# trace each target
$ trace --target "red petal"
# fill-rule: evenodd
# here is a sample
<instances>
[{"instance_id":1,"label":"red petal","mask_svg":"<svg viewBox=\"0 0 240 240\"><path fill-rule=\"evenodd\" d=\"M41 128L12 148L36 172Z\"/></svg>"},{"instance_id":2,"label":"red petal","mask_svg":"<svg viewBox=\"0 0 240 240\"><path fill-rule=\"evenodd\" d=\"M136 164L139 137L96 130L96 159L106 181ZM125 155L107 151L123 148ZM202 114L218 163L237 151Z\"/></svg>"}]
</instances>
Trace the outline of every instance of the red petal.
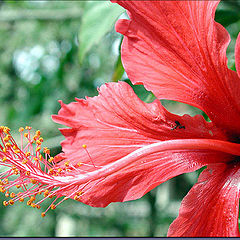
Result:
<instances>
[{"instance_id":1,"label":"red petal","mask_svg":"<svg viewBox=\"0 0 240 240\"><path fill-rule=\"evenodd\" d=\"M76 102L67 105L63 104L58 116L53 116L53 120L59 123L67 125L72 128L60 130L67 139L62 143L65 158L73 165L75 166L80 160L84 165L78 169L83 170L90 172L101 168L125 156L142 147L165 140L173 139L194 138L202 138L225 139L224 135L215 128L212 123L206 123L201 115L193 117L186 115L182 117L167 112L161 105L159 99L149 104L143 102L138 98L129 85L123 82L117 83L109 83L100 87L99 96ZM109 175L101 178L91 179L83 189L82 201L93 206L106 206L111 202L132 200L140 197L162 182L182 173L192 171L212 162L224 161L225 155L220 153L204 151L183 150L177 151L172 150L146 156L115 173ZM87 145L87 151L81 147L84 143ZM179 121L180 127L175 123ZM93 164L98 167L95 169ZM59 164L64 165L61 161Z\"/></svg>"},{"instance_id":2,"label":"red petal","mask_svg":"<svg viewBox=\"0 0 240 240\"><path fill-rule=\"evenodd\" d=\"M53 120L72 128L68 129L61 129L62 134L67 138L62 143L62 147L69 160L74 162L85 161L89 162L89 158L86 153L85 149L81 147L83 144L87 145L87 149L95 163L102 165L116 160L143 146L164 140L188 138L201 138L226 139L224 135L211 124L205 121L202 116L198 115L192 118L186 114L182 117L169 113L161 104L159 100L156 100L152 103L148 104L140 100L127 83L123 82L117 83L109 83L100 87L99 96L91 98L87 98L87 100L79 99L75 102L68 105L61 103L62 107L58 115L53 116ZM185 128L177 127L176 122L180 123Z\"/></svg>"},{"instance_id":3,"label":"red petal","mask_svg":"<svg viewBox=\"0 0 240 240\"><path fill-rule=\"evenodd\" d=\"M223 156L207 152L185 152L167 151L160 153L151 155L135 162L127 167L105 177L99 177L93 178L88 182L83 184L79 184L79 189L82 189L81 202L96 207L105 207L112 202L120 202L138 199L151 190L163 182L167 181L167 180L183 173L194 171L211 162L215 162L220 157L223 161Z\"/></svg>"},{"instance_id":4,"label":"red petal","mask_svg":"<svg viewBox=\"0 0 240 240\"><path fill-rule=\"evenodd\" d=\"M147 89L152 91L158 98L175 100L187 103L195 106L201 109L207 113L211 120L220 126L226 127L230 130L240 133L240 128L237 119L240 119L240 103L239 96L240 88L239 79L236 73L227 68L226 49L230 40L229 34L222 26L214 21L214 16L218 1L116 1L131 13L131 20L119 20L116 26L117 31L125 35L122 47L122 58L124 67L130 79L134 84L143 83Z\"/></svg>"},{"instance_id":5,"label":"red petal","mask_svg":"<svg viewBox=\"0 0 240 240\"><path fill-rule=\"evenodd\" d=\"M240 171L239 165L229 164L230 165L222 164L205 169L200 176L198 182L190 191L183 201L181 205L178 218L172 223L169 229L168 236L173 237L175 236L180 237L239 237L238 221L239 207Z\"/></svg>"},{"instance_id":6,"label":"red petal","mask_svg":"<svg viewBox=\"0 0 240 240\"><path fill-rule=\"evenodd\" d=\"M239 34L236 42L235 53L235 63L237 72L239 77L240 77L240 34Z\"/></svg>"}]
</instances>

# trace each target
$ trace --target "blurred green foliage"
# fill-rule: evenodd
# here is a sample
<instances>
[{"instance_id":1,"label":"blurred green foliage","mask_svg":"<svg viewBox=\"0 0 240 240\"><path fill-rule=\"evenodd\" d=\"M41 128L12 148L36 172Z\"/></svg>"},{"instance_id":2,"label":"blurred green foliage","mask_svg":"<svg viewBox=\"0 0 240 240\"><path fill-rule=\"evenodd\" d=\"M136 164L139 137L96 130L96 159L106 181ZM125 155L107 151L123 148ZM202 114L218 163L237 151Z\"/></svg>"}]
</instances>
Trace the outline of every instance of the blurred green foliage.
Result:
<instances>
[{"instance_id":1,"label":"blurred green foliage","mask_svg":"<svg viewBox=\"0 0 240 240\"><path fill-rule=\"evenodd\" d=\"M99 43L103 37L107 33L112 30L114 24L116 20L125 10L118 5L105 1L99 1L95 2L89 1L85 3L85 14L83 14L82 20L79 33L79 56L80 62L82 62L86 54L91 48L95 44Z\"/></svg>"},{"instance_id":2,"label":"blurred green foliage","mask_svg":"<svg viewBox=\"0 0 240 240\"><path fill-rule=\"evenodd\" d=\"M112 16L108 15L109 22L100 32L94 30L94 22L90 11L94 8L96 21L104 20L108 13L105 7L95 7L104 3L80 1L71 2L63 1L17 1L15 2L3 2L0 6L0 117L1 125L6 125L16 132L19 127L27 125L31 126L35 129L40 129L46 140L46 144L52 149L55 154L61 150L59 142L62 138L58 130L58 125L52 122L51 115L56 114L60 107L57 100L61 99L66 103L73 101L75 97L82 98L86 96L93 96L97 94L96 88L108 81L126 80L129 84L120 60L119 49L122 37L113 30L112 26L114 21L122 11L117 9ZM0 237L13 236L23 237L30 236L43 236L47 237L62 236L165 236L170 223L176 218L181 201L193 184L197 181L199 171L177 177L163 184L139 200L123 203L114 203L104 209L93 208L71 200L66 201L54 211L49 211L47 217L41 219L39 210L33 209L21 204L7 208L0 205ZM216 14L216 20L224 25L231 35L232 41L228 49L229 67L234 68L234 49L236 38L240 28L240 1L225 1L220 4ZM197 109L184 104L171 101L163 101L164 105L172 112L179 114L187 113L193 115L203 112ZM145 90L142 86L132 86L141 99L150 102L154 99L153 95ZM41 208L46 209L51 201L46 201ZM78 46L80 41L85 41L85 45ZM96 22L95 28L99 28L99 22ZM79 62L79 50L82 63ZM0 200L5 200L2 195ZM94 32L99 33L95 37Z\"/></svg>"}]
</instances>

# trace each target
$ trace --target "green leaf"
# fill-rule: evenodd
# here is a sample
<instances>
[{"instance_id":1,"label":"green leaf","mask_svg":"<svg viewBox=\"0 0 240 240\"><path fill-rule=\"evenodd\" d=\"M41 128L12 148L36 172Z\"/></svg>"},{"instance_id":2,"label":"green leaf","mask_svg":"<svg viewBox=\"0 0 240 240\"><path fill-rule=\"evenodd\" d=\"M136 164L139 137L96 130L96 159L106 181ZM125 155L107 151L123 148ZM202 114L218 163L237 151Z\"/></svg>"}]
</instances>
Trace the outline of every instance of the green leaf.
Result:
<instances>
[{"instance_id":1,"label":"green leaf","mask_svg":"<svg viewBox=\"0 0 240 240\"><path fill-rule=\"evenodd\" d=\"M124 70L121 59L121 55L119 55L118 59L115 66L114 72L112 76L112 81L115 82L116 82L121 79L123 75L125 70Z\"/></svg>"},{"instance_id":2,"label":"green leaf","mask_svg":"<svg viewBox=\"0 0 240 240\"><path fill-rule=\"evenodd\" d=\"M126 80L122 80L124 81L130 85L133 89L136 95L143 101L149 103L155 100L156 98L152 92L145 89L145 87L141 84L139 84L133 85L129 79L124 79Z\"/></svg>"},{"instance_id":3,"label":"green leaf","mask_svg":"<svg viewBox=\"0 0 240 240\"><path fill-rule=\"evenodd\" d=\"M79 57L81 64L86 54L95 44L99 43L103 36L110 31L111 31L116 20L125 10L121 7L119 5L110 3L111 2L104 1L98 2L92 1L86 3L83 15L82 17L82 21L79 33Z\"/></svg>"},{"instance_id":4,"label":"green leaf","mask_svg":"<svg viewBox=\"0 0 240 240\"><path fill-rule=\"evenodd\" d=\"M226 27L238 21L239 21L240 14L239 11L231 10L225 10L219 9L221 10L217 10L215 16L215 20L221 24Z\"/></svg>"}]
</instances>

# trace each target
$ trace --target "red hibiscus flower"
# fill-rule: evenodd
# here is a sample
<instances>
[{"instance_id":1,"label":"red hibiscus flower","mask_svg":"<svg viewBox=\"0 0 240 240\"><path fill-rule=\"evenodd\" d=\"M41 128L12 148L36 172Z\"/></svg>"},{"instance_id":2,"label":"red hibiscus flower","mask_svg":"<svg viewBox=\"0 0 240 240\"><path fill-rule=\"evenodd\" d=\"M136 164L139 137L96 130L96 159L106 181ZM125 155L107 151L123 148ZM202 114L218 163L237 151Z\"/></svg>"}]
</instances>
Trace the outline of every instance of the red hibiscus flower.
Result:
<instances>
[{"instance_id":1,"label":"red hibiscus flower","mask_svg":"<svg viewBox=\"0 0 240 240\"><path fill-rule=\"evenodd\" d=\"M122 58L125 69L132 82L142 84L159 98L152 103L145 103L139 99L128 84L124 82L104 84L99 90L99 95L92 98L78 99L73 103L66 105L61 102L61 109L57 116L53 116L53 120L69 127L60 130L66 138L62 143L63 153L51 159L49 149L44 149L45 157L40 154L42 139L38 130L32 138L29 126L24 134L21 127L22 143L18 148L7 127L0 127L1 144L0 149L1 164L10 168L2 174L0 191L10 195L12 199L3 203L9 206L30 196L27 204L39 208L44 199L55 197L49 208L54 208L69 197L95 207L104 207L113 202L126 201L139 198L163 182L180 174L194 171L202 167L207 166L200 176L198 181L183 200L178 217L170 226L168 236L239 236L238 223L240 176L240 127L239 123L240 115L240 36L236 44L236 66L238 74L227 67L226 49L230 40L229 35L223 27L214 21L214 15L218 2L214 1L118 1L118 3L129 11L130 20L119 20L116 30L125 35L122 47ZM180 116L170 113L163 107L158 99L170 99L190 104L203 110L212 121L207 123L201 115L193 117L188 115ZM9 193L9 189L14 186L21 187L25 191L18 194ZM44 197L36 203L37 194L42 193ZM15 180L9 181L8 177L14 174L18 175ZM23 140L24 136L28 142L24 148ZM63 196L65 197L56 204L57 200Z\"/></svg>"}]
</instances>

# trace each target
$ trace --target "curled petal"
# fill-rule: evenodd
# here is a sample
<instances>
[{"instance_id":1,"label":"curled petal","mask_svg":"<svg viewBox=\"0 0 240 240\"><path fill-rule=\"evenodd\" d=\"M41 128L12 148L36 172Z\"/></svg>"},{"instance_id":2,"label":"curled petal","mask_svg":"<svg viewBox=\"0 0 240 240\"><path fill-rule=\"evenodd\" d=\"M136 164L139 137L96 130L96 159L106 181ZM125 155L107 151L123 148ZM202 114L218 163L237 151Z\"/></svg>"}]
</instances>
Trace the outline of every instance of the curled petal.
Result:
<instances>
[{"instance_id":1,"label":"curled petal","mask_svg":"<svg viewBox=\"0 0 240 240\"><path fill-rule=\"evenodd\" d=\"M146 88L154 93L158 98L175 100L190 104L199 108L206 112L212 121L219 126L226 127L235 134L240 132L240 128L237 119L240 119L240 103L239 99L240 85L240 81L237 74L227 68L226 49L230 40L229 34L222 26L214 21L214 14L219 1L115 1L130 12L130 20L120 19L116 26L116 30L125 35L122 46L122 58L124 67L130 79L134 84L143 83Z\"/></svg>"},{"instance_id":2,"label":"curled petal","mask_svg":"<svg viewBox=\"0 0 240 240\"><path fill-rule=\"evenodd\" d=\"M220 164L218 165L210 166L205 170L201 174L198 181L183 200L180 209L178 218L172 223L169 229L168 236L173 237L239 237L238 221L239 207L240 173L240 169L238 165L232 164Z\"/></svg>"},{"instance_id":3,"label":"curled petal","mask_svg":"<svg viewBox=\"0 0 240 240\"><path fill-rule=\"evenodd\" d=\"M53 120L70 128L61 129L62 134L67 138L62 143L62 147L66 157L73 165L79 162L86 163L90 163L90 159L87 153L87 150L96 165L104 165L120 158L143 146L165 140L187 138L209 138L226 140L226 137L211 123L207 122L199 115L192 117L185 115L181 117L170 113L162 106L159 100L156 100L152 103L146 103L140 100L127 83L123 82L117 83L109 83L100 87L99 96L83 100L77 99L77 101L66 105L61 103L62 107L58 115L53 116ZM86 145L86 149L82 148L82 145Z\"/></svg>"},{"instance_id":4,"label":"curled petal","mask_svg":"<svg viewBox=\"0 0 240 240\"><path fill-rule=\"evenodd\" d=\"M82 190L81 201L92 206L104 207L112 202L132 200L140 197L162 182L185 172L193 171L209 163L229 161L229 156L216 152L221 150L204 148L200 149L200 141L193 145L193 141L189 139L196 138L220 139L225 140L226 138L212 123L208 123L200 116L191 117L186 114L182 117L169 113L161 106L159 99L149 104L141 101L126 82L109 83L102 86L99 91L99 96L82 100L66 105L61 102L62 108L57 116L53 116L53 120L71 128L60 130L66 138L62 143L63 153L60 157L61 161L56 166L63 168L66 163L77 168L74 177L68 181L78 185ZM161 145L161 150L145 153L145 149L154 150L154 145ZM187 142L187 137L190 145L180 148L177 141Z\"/></svg>"}]
</instances>

